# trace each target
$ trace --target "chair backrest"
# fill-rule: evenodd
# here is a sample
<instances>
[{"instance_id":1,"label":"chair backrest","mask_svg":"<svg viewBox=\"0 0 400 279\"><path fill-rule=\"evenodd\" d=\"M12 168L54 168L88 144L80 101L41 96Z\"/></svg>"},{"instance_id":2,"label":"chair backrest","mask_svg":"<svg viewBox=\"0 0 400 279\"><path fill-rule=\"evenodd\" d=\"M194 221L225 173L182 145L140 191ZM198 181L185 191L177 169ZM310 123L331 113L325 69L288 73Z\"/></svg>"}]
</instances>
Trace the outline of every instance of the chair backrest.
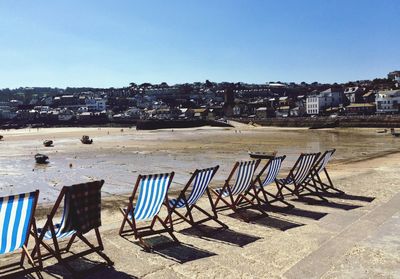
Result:
<instances>
[{"instance_id":1,"label":"chair backrest","mask_svg":"<svg viewBox=\"0 0 400 279\"><path fill-rule=\"evenodd\" d=\"M284 155L285 156L274 157L268 161L268 162L259 174L259 177L261 181L261 177L265 174L265 176L263 180L261 185L264 187L274 182L278 175L282 165L283 160L287 157Z\"/></svg>"},{"instance_id":2,"label":"chair backrest","mask_svg":"<svg viewBox=\"0 0 400 279\"><path fill-rule=\"evenodd\" d=\"M249 161L246 161L238 162L237 176L236 177L235 183L231 188L232 195L236 195L244 192L251 185L254 173L260 161L261 160L253 160Z\"/></svg>"},{"instance_id":3,"label":"chair backrest","mask_svg":"<svg viewBox=\"0 0 400 279\"><path fill-rule=\"evenodd\" d=\"M101 189L104 183L104 180L98 180L64 187L66 190L66 197L70 203L69 209L70 211L69 215L71 219L72 223L72 229L84 233L101 226Z\"/></svg>"},{"instance_id":4,"label":"chair backrest","mask_svg":"<svg viewBox=\"0 0 400 279\"><path fill-rule=\"evenodd\" d=\"M291 171L293 181L297 184L299 184L303 183L305 179L309 176L311 171L314 166L316 161L320 155L320 153L302 153L299 157L297 161Z\"/></svg>"},{"instance_id":5,"label":"chair backrest","mask_svg":"<svg viewBox=\"0 0 400 279\"><path fill-rule=\"evenodd\" d=\"M11 252L22 247L26 242L30 232L30 228L36 207L39 191L10 196L4 197L0 197L0 254L3 254Z\"/></svg>"},{"instance_id":6,"label":"chair backrest","mask_svg":"<svg viewBox=\"0 0 400 279\"><path fill-rule=\"evenodd\" d=\"M319 173L324 169L325 169L328 163L331 159L332 158L334 153L335 153L336 149L332 149L325 151L320 157L316 164L315 165L315 170L318 174Z\"/></svg>"},{"instance_id":7,"label":"chair backrest","mask_svg":"<svg viewBox=\"0 0 400 279\"><path fill-rule=\"evenodd\" d=\"M217 170L218 170L219 166L215 166L217 167L203 169L199 170L196 170L193 176L195 176L193 180L193 178L190 179L195 182L193 182L193 186L188 198L187 201L188 204L191 205L195 204L200 198L204 193L209 185L213 177Z\"/></svg>"},{"instance_id":8,"label":"chair backrest","mask_svg":"<svg viewBox=\"0 0 400 279\"><path fill-rule=\"evenodd\" d=\"M134 209L134 220L146 220L152 218L158 214L162 205L165 200L169 186L170 186L174 173L156 174L142 176L139 176L139 193L136 205Z\"/></svg>"}]
</instances>

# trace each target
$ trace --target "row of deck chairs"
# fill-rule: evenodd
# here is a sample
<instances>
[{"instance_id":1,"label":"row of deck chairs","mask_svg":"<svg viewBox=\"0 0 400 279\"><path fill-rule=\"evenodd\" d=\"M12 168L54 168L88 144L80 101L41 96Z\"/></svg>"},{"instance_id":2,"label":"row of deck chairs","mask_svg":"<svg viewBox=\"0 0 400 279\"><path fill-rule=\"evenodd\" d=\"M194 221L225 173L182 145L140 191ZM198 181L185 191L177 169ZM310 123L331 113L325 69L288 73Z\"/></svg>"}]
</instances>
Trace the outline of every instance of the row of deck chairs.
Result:
<instances>
[{"instance_id":1,"label":"row of deck chairs","mask_svg":"<svg viewBox=\"0 0 400 279\"><path fill-rule=\"evenodd\" d=\"M288 207L293 206L284 198L288 195L294 195L300 198L306 195L314 195L325 201L323 193L332 192L339 195L344 193L334 187L326 169L328 163L335 151L331 149L322 154L318 153L301 154L287 176L281 180L277 178L285 156L273 157L256 173L261 160L253 160L235 163L233 168L222 187L214 189L208 187L220 166L196 170L176 198L169 199L168 191L173 180L174 172L161 174L139 175L126 207L120 209L123 216L123 220L119 232L121 236L133 233L134 237L145 250L150 251L154 248L145 241L144 237L167 232L175 243L180 243L174 234L173 224L179 218L201 231L200 224L212 220L222 228L229 228L218 219L218 211L228 209L232 210L245 221L251 221L241 211L249 207L259 211L262 216L267 216L263 204L271 205L278 201ZM53 256L75 277L79 274L68 261L90 254L95 253L104 259L107 266L114 263L102 252L104 248L99 231L101 224L101 188L104 180L86 183L63 187L43 227L37 229L34 217L39 191L35 192L0 198L0 254L5 254L21 249L21 259L17 263L0 267L0 278L35 272L41 279L42 260ZM87 250L67 256L67 253L77 238L87 246ZM196 202L206 194L211 207L210 211L199 206ZM59 223L53 221L61 204L64 199L63 213ZM93 244L83 235L94 230L97 242ZM35 244L31 252L27 251L29 236L34 238ZM26 257L31 267L15 272L19 267L23 267ZM204 218L194 219L194 210L203 214ZM60 240L68 240L64 247L60 247ZM166 213L162 216L161 207L166 207ZM41 246L46 250L46 254L41 254ZM322 180L321 175L325 175L326 179ZM156 226L157 221L161 226Z\"/></svg>"},{"instance_id":2,"label":"row of deck chairs","mask_svg":"<svg viewBox=\"0 0 400 279\"><path fill-rule=\"evenodd\" d=\"M335 152L335 148L322 153L302 153L292 168L284 179L277 178L283 162L286 156L273 156L256 176L256 172L261 160L255 160L236 162L222 187L214 189L209 187L211 181L218 170L219 166L211 168L196 170L176 198L169 199L168 191L174 176L174 172L169 173L143 176L139 175L126 207L120 209L123 219L119 232L121 236L132 233L145 250L151 251L153 248L143 239L148 236L167 232L175 242L180 242L174 235L173 225L175 216L201 231L201 224L208 221L214 221L223 228L229 228L218 219L218 212L229 209L238 214L243 221L251 221L241 212L245 209L250 208L258 210L263 217L268 215L262 204L270 205L279 202L290 208L294 206L285 200L285 196L294 195L300 198L310 195L314 195L323 201L327 201L323 194L327 193L340 195L345 193L334 186L326 169L326 167ZM196 203L205 194L210 204L211 211L201 207ZM203 218L195 220L194 215L194 209L203 214ZM160 214L162 206L166 207L166 216L161 219ZM150 221L150 225L138 226L143 221ZM156 222L160 223L162 229L155 229ZM271 191L275 183L276 192ZM322 177L323 173L326 177L325 183ZM284 194L285 189L289 192Z\"/></svg>"}]
</instances>

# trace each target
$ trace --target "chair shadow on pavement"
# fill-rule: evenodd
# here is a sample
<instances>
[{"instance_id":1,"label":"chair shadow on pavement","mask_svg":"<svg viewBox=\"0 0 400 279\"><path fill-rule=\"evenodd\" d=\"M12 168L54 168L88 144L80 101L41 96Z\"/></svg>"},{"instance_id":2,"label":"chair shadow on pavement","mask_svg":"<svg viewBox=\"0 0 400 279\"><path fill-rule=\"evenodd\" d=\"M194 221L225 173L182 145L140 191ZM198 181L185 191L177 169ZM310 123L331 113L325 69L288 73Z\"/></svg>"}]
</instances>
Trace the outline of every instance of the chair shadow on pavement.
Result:
<instances>
[{"instance_id":1,"label":"chair shadow on pavement","mask_svg":"<svg viewBox=\"0 0 400 279\"><path fill-rule=\"evenodd\" d=\"M338 195L330 193L319 193L323 196L329 198L335 198L340 199L357 201L368 202L372 202L375 198L376 197L371 197L356 195L346 194Z\"/></svg>"},{"instance_id":2,"label":"chair shadow on pavement","mask_svg":"<svg viewBox=\"0 0 400 279\"><path fill-rule=\"evenodd\" d=\"M283 231L305 225L302 223L295 222L288 220L286 220L275 216L267 215L269 216L261 215L259 213L252 210L242 210L241 215L240 217L237 213L232 213L227 216L237 219L241 219L241 216L244 216L250 220L249 223L252 224L256 224L267 227L280 230Z\"/></svg>"},{"instance_id":3,"label":"chair shadow on pavement","mask_svg":"<svg viewBox=\"0 0 400 279\"><path fill-rule=\"evenodd\" d=\"M153 253L182 264L187 262L204 258L216 255L217 254L204 250L200 249L189 244L181 242L176 242L172 241L169 237L162 235L157 235L159 236L147 237L145 240L148 245L152 248L150 253ZM139 247L143 248L138 241L132 240L127 237L129 234L123 236L126 240L138 246ZM144 253L149 251L146 251L143 249Z\"/></svg>"},{"instance_id":4,"label":"chair shadow on pavement","mask_svg":"<svg viewBox=\"0 0 400 279\"><path fill-rule=\"evenodd\" d=\"M362 207L361 205L350 204L342 203L338 203L330 200L328 201L324 201L317 199L319 198L314 198L310 197L304 197L292 199L292 201L301 202L306 204L311 205L326 207L339 209L346 210L351 210Z\"/></svg>"},{"instance_id":5,"label":"chair shadow on pavement","mask_svg":"<svg viewBox=\"0 0 400 279\"><path fill-rule=\"evenodd\" d=\"M86 258L79 258L70 262L71 266L78 271L82 273L82 278L103 279L109 278L118 279L135 279L139 277L128 274L124 272L118 271L112 266L107 266L104 264L99 264L98 262L90 260ZM41 274L51 278L74 278L61 264L57 263L57 264L46 266Z\"/></svg>"},{"instance_id":6,"label":"chair shadow on pavement","mask_svg":"<svg viewBox=\"0 0 400 279\"><path fill-rule=\"evenodd\" d=\"M187 228L180 231L179 232L185 235L196 237L206 240L211 241L217 241L226 244L241 247L243 247L262 238L254 236L247 234L242 233L229 229L224 229L212 227L205 225L199 225L201 230L193 227Z\"/></svg>"},{"instance_id":7,"label":"chair shadow on pavement","mask_svg":"<svg viewBox=\"0 0 400 279\"><path fill-rule=\"evenodd\" d=\"M181 264L188 262L205 258L217 255L217 254L201 249L192 245L180 242L181 243L175 244L173 246L159 247L152 248L154 253L163 257L174 261ZM163 236L157 236L156 238L162 238L164 243L167 237Z\"/></svg>"},{"instance_id":8,"label":"chair shadow on pavement","mask_svg":"<svg viewBox=\"0 0 400 279\"><path fill-rule=\"evenodd\" d=\"M262 208L267 212L271 212L278 213L284 216L291 215L289 216L294 216L311 219L314 220L318 220L326 216L329 213L316 211L302 209L294 207L289 209L285 207L271 206L266 205Z\"/></svg>"}]
</instances>

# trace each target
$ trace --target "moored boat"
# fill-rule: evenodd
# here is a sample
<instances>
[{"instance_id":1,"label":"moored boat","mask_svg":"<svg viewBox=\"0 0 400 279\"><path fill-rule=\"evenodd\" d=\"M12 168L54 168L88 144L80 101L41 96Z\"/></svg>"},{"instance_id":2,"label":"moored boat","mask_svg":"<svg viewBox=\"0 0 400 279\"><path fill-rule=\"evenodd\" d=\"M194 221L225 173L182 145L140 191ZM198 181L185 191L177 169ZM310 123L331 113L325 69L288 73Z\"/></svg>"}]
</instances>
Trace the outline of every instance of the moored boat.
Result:
<instances>
[{"instance_id":1,"label":"moored boat","mask_svg":"<svg viewBox=\"0 0 400 279\"><path fill-rule=\"evenodd\" d=\"M49 157L48 156L43 154L37 153L34 158L35 158L36 163L39 164L47 164L48 162Z\"/></svg>"},{"instance_id":2,"label":"moored boat","mask_svg":"<svg viewBox=\"0 0 400 279\"><path fill-rule=\"evenodd\" d=\"M51 140L45 140L43 143L43 144L45 147L49 147L53 146L53 141Z\"/></svg>"},{"instance_id":3,"label":"moored boat","mask_svg":"<svg viewBox=\"0 0 400 279\"><path fill-rule=\"evenodd\" d=\"M392 136L399 137L400 137L400 133L394 131L396 130L393 128L391 128L390 131Z\"/></svg>"},{"instance_id":4,"label":"moored boat","mask_svg":"<svg viewBox=\"0 0 400 279\"><path fill-rule=\"evenodd\" d=\"M93 139L90 139L89 136L85 135L83 135L81 139L81 142L84 144L91 144L93 143Z\"/></svg>"}]
</instances>

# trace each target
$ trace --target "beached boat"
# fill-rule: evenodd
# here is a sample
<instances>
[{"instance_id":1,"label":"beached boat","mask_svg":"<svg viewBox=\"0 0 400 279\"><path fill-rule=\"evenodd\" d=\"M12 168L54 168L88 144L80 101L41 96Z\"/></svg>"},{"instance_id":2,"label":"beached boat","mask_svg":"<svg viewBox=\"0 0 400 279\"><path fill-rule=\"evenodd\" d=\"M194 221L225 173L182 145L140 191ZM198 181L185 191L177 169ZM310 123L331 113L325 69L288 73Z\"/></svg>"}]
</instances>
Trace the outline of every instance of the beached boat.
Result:
<instances>
[{"instance_id":1,"label":"beached boat","mask_svg":"<svg viewBox=\"0 0 400 279\"><path fill-rule=\"evenodd\" d=\"M53 141L51 140L45 140L43 143L43 144L45 147L49 147L53 146Z\"/></svg>"},{"instance_id":2,"label":"beached boat","mask_svg":"<svg viewBox=\"0 0 400 279\"><path fill-rule=\"evenodd\" d=\"M39 164L47 164L48 162L49 157L48 156L43 154L37 153L34 158L35 158L36 163Z\"/></svg>"},{"instance_id":3,"label":"beached boat","mask_svg":"<svg viewBox=\"0 0 400 279\"><path fill-rule=\"evenodd\" d=\"M387 133L388 130L386 129L379 129L381 130L376 130L376 133Z\"/></svg>"},{"instance_id":4,"label":"beached boat","mask_svg":"<svg viewBox=\"0 0 400 279\"><path fill-rule=\"evenodd\" d=\"M90 139L89 136L85 135L83 135L81 139L81 142L84 144L91 144L93 143L93 139Z\"/></svg>"},{"instance_id":5,"label":"beached boat","mask_svg":"<svg viewBox=\"0 0 400 279\"><path fill-rule=\"evenodd\" d=\"M400 137L400 133L394 131L396 130L393 128L391 128L390 131L392 136L399 137Z\"/></svg>"},{"instance_id":6,"label":"beached boat","mask_svg":"<svg viewBox=\"0 0 400 279\"><path fill-rule=\"evenodd\" d=\"M273 158L276 154L276 151L272 152L254 152L248 151L248 153L251 158L258 159L269 159Z\"/></svg>"},{"instance_id":7,"label":"beached boat","mask_svg":"<svg viewBox=\"0 0 400 279\"><path fill-rule=\"evenodd\" d=\"M0 137L0 141L3 140L3 136L1 134Z\"/></svg>"}]
</instances>

